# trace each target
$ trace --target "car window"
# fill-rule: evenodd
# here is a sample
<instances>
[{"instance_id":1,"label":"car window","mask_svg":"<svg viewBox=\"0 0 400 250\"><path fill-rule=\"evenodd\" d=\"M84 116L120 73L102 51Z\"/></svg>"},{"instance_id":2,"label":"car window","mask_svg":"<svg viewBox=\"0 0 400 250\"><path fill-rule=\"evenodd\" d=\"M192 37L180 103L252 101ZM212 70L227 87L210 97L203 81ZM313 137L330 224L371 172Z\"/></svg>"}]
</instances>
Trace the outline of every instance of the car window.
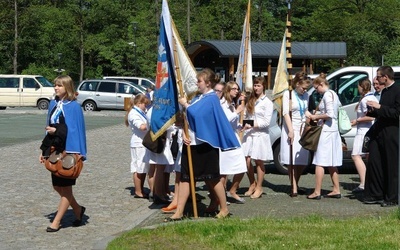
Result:
<instances>
[{"instance_id":1,"label":"car window","mask_svg":"<svg viewBox=\"0 0 400 250\"><path fill-rule=\"evenodd\" d=\"M119 93L129 94L136 95L140 93L141 93L138 89L133 86L129 84L119 83L118 92Z\"/></svg>"},{"instance_id":2,"label":"car window","mask_svg":"<svg viewBox=\"0 0 400 250\"><path fill-rule=\"evenodd\" d=\"M400 84L400 72L395 72L394 75L394 79L396 84Z\"/></svg>"},{"instance_id":3,"label":"car window","mask_svg":"<svg viewBox=\"0 0 400 250\"><path fill-rule=\"evenodd\" d=\"M1 78L0 81L0 87L3 88L18 88L19 86L19 78Z\"/></svg>"},{"instance_id":4,"label":"car window","mask_svg":"<svg viewBox=\"0 0 400 250\"><path fill-rule=\"evenodd\" d=\"M345 74L339 75L329 80L330 88L334 90L338 94L340 101L342 105L346 105L354 103L359 101L360 95L358 91L358 84L362 79L368 78L368 74L364 72L348 72Z\"/></svg>"},{"instance_id":5,"label":"car window","mask_svg":"<svg viewBox=\"0 0 400 250\"><path fill-rule=\"evenodd\" d=\"M95 91L97 88L99 82L93 81L87 81L83 83L82 84L79 89L81 91Z\"/></svg>"},{"instance_id":6,"label":"car window","mask_svg":"<svg viewBox=\"0 0 400 250\"><path fill-rule=\"evenodd\" d=\"M115 93L116 91L116 83L114 82L101 82L99 88L98 87L98 92L102 92Z\"/></svg>"},{"instance_id":7,"label":"car window","mask_svg":"<svg viewBox=\"0 0 400 250\"><path fill-rule=\"evenodd\" d=\"M142 82L142 86L144 86L146 88L151 87L153 85L150 81L143 79Z\"/></svg>"},{"instance_id":8,"label":"car window","mask_svg":"<svg viewBox=\"0 0 400 250\"><path fill-rule=\"evenodd\" d=\"M23 78L23 87L26 88L36 88L36 81L35 83L34 79L30 78Z\"/></svg>"},{"instance_id":9,"label":"car window","mask_svg":"<svg viewBox=\"0 0 400 250\"><path fill-rule=\"evenodd\" d=\"M36 77L36 80L39 81L40 84L44 87L54 87L54 85L44 77Z\"/></svg>"}]
</instances>

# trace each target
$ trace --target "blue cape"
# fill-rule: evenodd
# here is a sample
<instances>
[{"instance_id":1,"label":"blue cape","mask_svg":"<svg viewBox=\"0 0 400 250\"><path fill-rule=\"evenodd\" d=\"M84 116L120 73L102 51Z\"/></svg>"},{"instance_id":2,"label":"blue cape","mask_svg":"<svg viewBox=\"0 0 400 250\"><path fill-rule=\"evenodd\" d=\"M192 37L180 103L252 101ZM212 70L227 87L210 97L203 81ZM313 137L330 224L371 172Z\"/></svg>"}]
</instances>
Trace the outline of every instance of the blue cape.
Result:
<instances>
[{"instance_id":1,"label":"blue cape","mask_svg":"<svg viewBox=\"0 0 400 250\"><path fill-rule=\"evenodd\" d=\"M221 149L222 150L227 150L241 147L234 132L221 106L219 99L214 91L203 95L199 101L198 98L193 99L187 110L187 117L190 128L194 132L197 139L209 143L212 147Z\"/></svg>"},{"instance_id":2,"label":"blue cape","mask_svg":"<svg viewBox=\"0 0 400 250\"><path fill-rule=\"evenodd\" d=\"M80 153L86 160L87 149L86 142L86 138L85 125L84 118L81 106L75 101L64 101L63 108L65 120L67 127L67 134L65 151L73 153ZM50 117L51 112L57 104L57 100L51 100L49 107L49 111L47 117L47 124L48 124Z\"/></svg>"}]
</instances>

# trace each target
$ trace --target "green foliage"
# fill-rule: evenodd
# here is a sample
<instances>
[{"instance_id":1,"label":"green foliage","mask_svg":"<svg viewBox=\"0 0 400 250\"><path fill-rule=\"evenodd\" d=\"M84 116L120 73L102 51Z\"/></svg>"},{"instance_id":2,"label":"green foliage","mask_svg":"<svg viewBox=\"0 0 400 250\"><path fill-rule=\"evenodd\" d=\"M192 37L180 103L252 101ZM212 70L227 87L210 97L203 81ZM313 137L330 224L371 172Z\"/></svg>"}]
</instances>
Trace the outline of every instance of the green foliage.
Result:
<instances>
[{"instance_id":1,"label":"green foliage","mask_svg":"<svg viewBox=\"0 0 400 250\"><path fill-rule=\"evenodd\" d=\"M0 2L0 73L13 73L13 57L17 56L17 72L33 72L53 78L59 65L77 79L93 78L105 75L133 75L136 60L138 75L154 78L156 69L158 34L162 0L78 0L62 1L40 0L6 0ZM292 41L346 41L348 55L346 65L380 65L383 57L386 65L399 65L400 25L400 2L396 0L332 0L328 1L312 0L296 0L291 3ZM170 11L184 44L188 42L190 31L190 42L205 39L240 40L248 0L169 0ZM251 0L251 19L252 41L281 41L287 16L287 0ZM337 60L316 61L317 68L326 71L339 67ZM17 18L17 37L15 40L15 18ZM127 44L136 41L136 54L133 46ZM137 22L137 29L134 31L132 22ZM58 53L63 53L59 63ZM83 72L81 72L81 59L83 63Z\"/></svg>"}]
</instances>

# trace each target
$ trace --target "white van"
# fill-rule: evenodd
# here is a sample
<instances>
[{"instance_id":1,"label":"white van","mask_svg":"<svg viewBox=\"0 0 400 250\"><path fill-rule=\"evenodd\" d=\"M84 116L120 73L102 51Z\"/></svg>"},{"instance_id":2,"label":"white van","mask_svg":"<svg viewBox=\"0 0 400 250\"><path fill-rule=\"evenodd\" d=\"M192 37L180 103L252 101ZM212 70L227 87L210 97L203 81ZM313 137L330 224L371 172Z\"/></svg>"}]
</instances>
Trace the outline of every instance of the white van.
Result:
<instances>
[{"instance_id":1,"label":"white van","mask_svg":"<svg viewBox=\"0 0 400 250\"><path fill-rule=\"evenodd\" d=\"M42 110L48 109L50 100L54 98L54 85L41 75L0 75L0 109L4 109L7 107L26 106L37 107Z\"/></svg>"},{"instance_id":2,"label":"white van","mask_svg":"<svg viewBox=\"0 0 400 250\"><path fill-rule=\"evenodd\" d=\"M371 81L371 90L374 91L373 84L373 79L376 75L376 72L379 66L370 67L366 66L352 66L338 69L327 76L330 85L330 89L334 90L338 95L340 100L350 119L353 120L357 118L355 108L360 98L358 91L358 84L360 80L367 78ZM286 173L287 169L279 163L280 147L280 127L275 123L276 117L276 112L274 112L274 116L270 128L270 137L274 155L274 164L278 171L282 173ZM356 136L356 125L352 129L352 130L341 136L345 139L347 146L347 151L343 152L343 159L351 159L351 155L355 134ZM400 84L400 66L393 66L394 74L394 79L396 84ZM308 91L309 95L318 95L312 86ZM312 98L315 100L318 98Z\"/></svg>"},{"instance_id":3,"label":"white van","mask_svg":"<svg viewBox=\"0 0 400 250\"><path fill-rule=\"evenodd\" d=\"M122 80L132 82L144 88L142 89L145 90L150 87L153 86L155 89L155 83L151 79L140 77L121 76L106 76L102 78L104 79L115 80Z\"/></svg>"}]
</instances>

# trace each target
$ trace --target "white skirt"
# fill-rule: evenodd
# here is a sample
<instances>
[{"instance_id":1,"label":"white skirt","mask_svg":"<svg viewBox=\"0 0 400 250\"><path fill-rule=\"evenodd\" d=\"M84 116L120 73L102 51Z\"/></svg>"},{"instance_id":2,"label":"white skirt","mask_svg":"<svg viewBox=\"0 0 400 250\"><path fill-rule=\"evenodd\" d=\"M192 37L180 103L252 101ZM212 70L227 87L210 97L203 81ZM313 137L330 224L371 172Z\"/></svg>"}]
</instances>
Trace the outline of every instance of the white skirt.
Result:
<instances>
[{"instance_id":1,"label":"white skirt","mask_svg":"<svg viewBox=\"0 0 400 250\"><path fill-rule=\"evenodd\" d=\"M157 153L151 152L151 151L146 149L146 152L144 158L144 162L146 162L150 164L169 165L173 165L174 163L173 157L170 148L168 141L168 139L164 150L162 153Z\"/></svg>"},{"instance_id":2,"label":"white skirt","mask_svg":"<svg viewBox=\"0 0 400 250\"><path fill-rule=\"evenodd\" d=\"M268 161L273 160L273 154L270 139L269 134L265 133L258 133L254 135L248 134L245 135L244 140L242 146L245 156L250 156L251 159L257 160Z\"/></svg>"},{"instance_id":3,"label":"white skirt","mask_svg":"<svg viewBox=\"0 0 400 250\"><path fill-rule=\"evenodd\" d=\"M321 134L316 152L314 154L314 158L312 163L317 166L328 167L338 167L342 165L343 156L342 145L340 135L338 131L322 131Z\"/></svg>"},{"instance_id":4,"label":"white skirt","mask_svg":"<svg viewBox=\"0 0 400 250\"><path fill-rule=\"evenodd\" d=\"M309 161L310 154L308 150L304 149L299 143L300 135L300 131L298 130L294 130L294 140L292 146L292 156L293 154L292 161L292 165L296 165L299 166L303 165L304 166L308 165ZM287 132L283 129L281 134L280 153L280 162L281 164L290 165L290 141L288 137Z\"/></svg>"},{"instance_id":5,"label":"white skirt","mask_svg":"<svg viewBox=\"0 0 400 250\"><path fill-rule=\"evenodd\" d=\"M247 172L247 168L244 153L243 154L243 149L241 147L239 148L227 151L223 151L219 150L220 154L219 157L220 174L223 175L229 175L243 173Z\"/></svg>"},{"instance_id":6,"label":"white skirt","mask_svg":"<svg viewBox=\"0 0 400 250\"><path fill-rule=\"evenodd\" d=\"M363 142L365 134L356 134L356 136L354 138L352 153L351 155L364 155L367 153L363 153L362 150Z\"/></svg>"},{"instance_id":7,"label":"white skirt","mask_svg":"<svg viewBox=\"0 0 400 250\"><path fill-rule=\"evenodd\" d=\"M131 164L130 162L131 173L140 173L140 174L144 173L148 173L149 168L149 164L144 162L143 160L145 155L146 149L145 147L131 147Z\"/></svg>"}]
</instances>

